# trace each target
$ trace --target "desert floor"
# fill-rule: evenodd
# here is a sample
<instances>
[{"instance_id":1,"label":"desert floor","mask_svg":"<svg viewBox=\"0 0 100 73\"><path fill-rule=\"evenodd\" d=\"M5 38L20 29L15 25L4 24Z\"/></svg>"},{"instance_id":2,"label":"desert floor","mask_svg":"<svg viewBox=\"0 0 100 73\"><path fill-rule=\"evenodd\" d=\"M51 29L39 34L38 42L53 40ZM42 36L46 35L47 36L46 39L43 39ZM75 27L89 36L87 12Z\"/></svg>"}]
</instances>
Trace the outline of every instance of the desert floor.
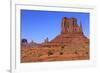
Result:
<instances>
[{"instance_id":1,"label":"desert floor","mask_svg":"<svg viewBox=\"0 0 100 73\"><path fill-rule=\"evenodd\" d=\"M46 47L42 48L21 48L21 63L34 62L41 62L56 61L63 61L78 60L88 60L89 58L89 49L85 48L76 48L78 49L74 48L49 48Z\"/></svg>"}]
</instances>

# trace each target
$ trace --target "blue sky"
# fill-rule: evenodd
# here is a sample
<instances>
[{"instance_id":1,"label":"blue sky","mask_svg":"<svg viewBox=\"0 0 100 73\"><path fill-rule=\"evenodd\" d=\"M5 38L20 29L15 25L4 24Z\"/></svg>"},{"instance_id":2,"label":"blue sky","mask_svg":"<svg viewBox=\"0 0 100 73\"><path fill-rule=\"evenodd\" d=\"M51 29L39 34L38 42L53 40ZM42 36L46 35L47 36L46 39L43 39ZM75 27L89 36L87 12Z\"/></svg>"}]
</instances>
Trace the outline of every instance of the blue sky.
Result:
<instances>
[{"instance_id":1,"label":"blue sky","mask_svg":"<svg viewBox=\"0 0 100 73\"><path fill-rule=\"evenodd\" d=\"M32 40L38 43L40 43L44 41L44 39L48 37L49 40L53 39L53 38L59 34L60 34L61 28L61 23L62 17L69 17L67 18L73 17L77 18L77 22L80 26L80 20L82 23L83 31L85 36L89 38L89 22L90 24L89 19L89 15L90 17L89 13L75 12L61 12L51 11L47 11L31 10L21 10L21 38L25 38L30 42Z\"/></svg>"}]
</instances>

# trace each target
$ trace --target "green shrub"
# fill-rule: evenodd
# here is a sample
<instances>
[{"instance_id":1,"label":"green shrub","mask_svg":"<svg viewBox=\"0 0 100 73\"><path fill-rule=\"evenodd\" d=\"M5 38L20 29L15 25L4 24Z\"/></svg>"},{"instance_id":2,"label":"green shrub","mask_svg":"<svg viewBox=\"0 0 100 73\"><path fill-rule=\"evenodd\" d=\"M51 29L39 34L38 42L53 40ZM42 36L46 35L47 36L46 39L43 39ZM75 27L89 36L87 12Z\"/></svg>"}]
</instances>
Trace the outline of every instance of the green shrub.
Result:
<instances>
[{"instance_id":1,"label":"green shrub","mask_svg":"<svg viewBox=\"0 0 100 73\"><path fill-rule=\"evenodd\" d=\"M48 52L48 56L53 55L53 53L50 49Z\"/></svg>"},{"instance_id":2,"label":"green shrub","mask_svg":"<svg viewBox=\"0 0 100 73\"><path fill-rule=\"evenodd\" d=\"M44 54L39 53L38 56L39 57L43 55Z\"/></svg>"},{"instance_id":3,"label":"green shrub","mask_svg":"<svg viewBox=\"0 0 100 73\"><path fill-rule=\"evenodd\" d=\"M33 57L37 57L37 53L36 55L34 52Z\"/></svg>"},{"instance_id":4,"label":"green shrub","mask_svg":"<svg viewBox=\"0 0 100 73\"><path fill-rule=\"evenodd\" d=\"M60 55L63 55L63 52L60 52Z\"/></svg>"},{"instance_id":5,"label":"green shrub","mask_svg":"<svg viewBox=\"0 0 100 73\"><path fill-rule=\"evenodd\" d=\"M88 52L85 53L88 54Z\"/></svg>"},{"instance_id":6,"label":"green shrub","mask_svg":"<svg viewBox=\"0 0 100 73\"><path fill-rule=\"evenodd\" d=\"M78 52L76 51L73 53L78 54Z\"/></svg>"}]
</instances>

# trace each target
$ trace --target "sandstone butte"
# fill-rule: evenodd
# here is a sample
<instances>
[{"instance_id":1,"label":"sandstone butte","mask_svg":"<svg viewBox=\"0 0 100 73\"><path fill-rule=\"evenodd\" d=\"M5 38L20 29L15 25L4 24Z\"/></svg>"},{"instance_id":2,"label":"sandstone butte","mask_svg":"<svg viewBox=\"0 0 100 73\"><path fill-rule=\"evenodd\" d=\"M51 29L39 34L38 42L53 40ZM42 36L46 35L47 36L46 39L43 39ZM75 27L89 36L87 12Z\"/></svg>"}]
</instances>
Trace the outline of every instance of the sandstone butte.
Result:
<instances>
[{"instance_id":1,"label":"sandstone butte","mask_svg":"<svg viewBox=\"0 0 100 73\"><path fill-rule=\"evenodd\" d=\"M77 19L72 17L72 18L63 17L62 19L61 26L61 30L60 34L59 34L50 41L48 41L48 38L45 39L43 43L39 44L36 43L32 41L31 43L27 43L27 40L25 39L22 40L21 45L21 61L22 63L33 62L41 62L56 61L63 61L78 60L89 60L90 56L89 58L89 38L87 38L84 34L83 30L82 29L82 23L80 22L79 26L77 23Z\"/></svg>"}]
</instances>

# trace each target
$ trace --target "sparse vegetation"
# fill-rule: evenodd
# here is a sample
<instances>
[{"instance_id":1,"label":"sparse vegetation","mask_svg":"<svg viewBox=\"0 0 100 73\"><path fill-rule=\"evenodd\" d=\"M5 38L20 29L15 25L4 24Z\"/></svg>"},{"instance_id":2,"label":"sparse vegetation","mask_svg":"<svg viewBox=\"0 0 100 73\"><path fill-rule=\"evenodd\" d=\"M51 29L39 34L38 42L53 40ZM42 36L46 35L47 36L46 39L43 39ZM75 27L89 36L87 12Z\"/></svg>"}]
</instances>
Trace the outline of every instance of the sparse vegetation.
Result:
<instances>
[{"instance_id":1,"label":"sparse vegetation","mask_svg":"<svg viewBox=\"0 0 100 73\"><path fill-rule=\"evenodd\" d=\"M39 57L40 57L44 54L39 53L38 56Z\"/></svg>"},{"instance_id":2,"label":"sparse vegetation","mask_svg":"<svg viewBox=\"0 0 100 73\"><path fill-rule=\"evenodd\" d=\"M78 54L78 52L76 51L73 53Z\"/></svg>"},{"instance_id":3,"label":"sparse vegetation","mask_svg":"<svg viewBox=\"0 0 100 73\"><path fill-rule=\"evenodd\" d=\"M34 52L33 57L37 57L37 53L36 55Z\"/></svg>"},{"instance_id":4,"label":"sparse vegetation","mask_svg":"<svg viewBox=\"0 0 100 73\"><path fill-rule=\"evenodd\" d=\"M85 53L88 54L88 52Z\"/></svg>"},{"instance_id":5,"label":"sparse vegetation","mask_svg":"<svg viewBox=\"0 0 100 73\"><path fill-rule=\"evenodd\" d=\"M60 55L63 55L63 52L60 52Z\"/></svg>"},{"instance_id":6,"label":"sparse vegetation","mask_svg":"<svg viewBox=\"0 0 100 73\"><path fill-rule=\"evenodd\" d=\"M48 52L48 56L53 55L53 53L50 49Z\"/></svg>"}]
</instances>

